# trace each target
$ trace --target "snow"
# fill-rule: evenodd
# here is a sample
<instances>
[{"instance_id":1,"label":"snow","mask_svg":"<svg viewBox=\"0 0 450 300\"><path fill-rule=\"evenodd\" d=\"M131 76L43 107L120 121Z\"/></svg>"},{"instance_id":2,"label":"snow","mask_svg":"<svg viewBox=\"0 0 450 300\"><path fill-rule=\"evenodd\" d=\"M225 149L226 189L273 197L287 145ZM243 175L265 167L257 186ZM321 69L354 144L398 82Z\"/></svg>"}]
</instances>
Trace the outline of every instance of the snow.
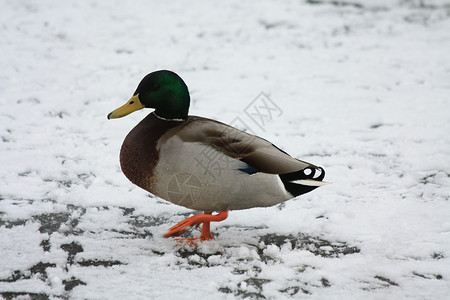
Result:
<instances>
[{"instance_id":1,"label":"snow","mask_svg":"<svg viewBox=\"0 0 450 300\"><path fill-rule=\"evenodd\" d=\"M224 1L220 2L92 1L1 1L0 36L0 167L0 298L136 299L232 299L239 298L268 299L444 299L450 294L450 59L450 6L446 0L402 1ZM279 146L293 156L325 167L327 180L334 183L275 207L230 212L229 219L211 226L216 239L196 247L178 245L174 240L161 237L169 227L194 213L154 197L132 185L121 172L118 160L119 147L129 130L150 111L139 111L123 119L108 121L105 116L128 99L143 76L159 68L176 71L188 84L192 99L190 113L245 127ZM281 110L261 124L251 113L261 100L263 94ZM192 236L201 234L194 228Z\"/></svg>"}]
</instances>

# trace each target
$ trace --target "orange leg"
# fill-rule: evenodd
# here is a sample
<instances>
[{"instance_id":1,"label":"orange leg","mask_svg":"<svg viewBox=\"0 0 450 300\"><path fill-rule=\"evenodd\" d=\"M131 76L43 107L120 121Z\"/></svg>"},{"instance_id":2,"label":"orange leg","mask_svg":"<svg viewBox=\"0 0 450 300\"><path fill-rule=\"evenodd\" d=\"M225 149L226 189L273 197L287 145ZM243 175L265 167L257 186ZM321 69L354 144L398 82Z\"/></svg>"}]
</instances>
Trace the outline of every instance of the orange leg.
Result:
<instances>
[{"instance_id":1,"label":"orange leg","mask_svg":"<svg viewBox=\"0 0 450 300\"><path fill-rule=\"evenodd\" d=\"M198 227L202 223L202 232L199 240L203 241L206 240L215 239L210 232L210 222L217 222L225 220L228 216L228 211L223 211L216 215L212 215L212 212L206 212L206 210L204 214L198 214L191 217L182 221L169 229L169 231L163 236L166 237L175 236L179 236L185 232L188 228L194 226ZM186 239L187 242L194 243L197 239Z\"/></svg>"}]
</instances>

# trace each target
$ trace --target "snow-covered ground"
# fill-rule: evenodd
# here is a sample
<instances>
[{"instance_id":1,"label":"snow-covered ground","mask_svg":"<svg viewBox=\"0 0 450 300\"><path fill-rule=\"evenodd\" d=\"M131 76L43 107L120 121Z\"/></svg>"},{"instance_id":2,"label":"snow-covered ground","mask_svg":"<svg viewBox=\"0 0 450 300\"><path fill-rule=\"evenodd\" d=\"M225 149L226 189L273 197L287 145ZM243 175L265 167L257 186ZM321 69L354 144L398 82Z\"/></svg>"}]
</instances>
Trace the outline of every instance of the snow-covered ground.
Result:
<instances>
[{"instance_id":1,"label":"snow-covered ground","mask_svg":"<svg viewBox=\"0 0 450 300\"><path fill-rule=\"evenodd\" d=\"M386 1L165 1L1 1L0 8L0 297L7 299L226 299L243 298L266 299L445 299L450 293L450 4L445 0ZM119 170L118 153L126 133L150 111L139 111L123 119L108 121L105 115L128 100L143 76L157 69L171 69L184 78L192 93L191 113L242 126L269 140L293 156L324 167L332 184L275 207L231 212L227 220L211 225L216 239L193 248L162 237L168 228L194 212L159 199L132 185ZM264 101L276 108L271 116L261 106ZM264 120L254 114L257 108L266 113ZM190 233L199 236L198 228Z\"/></svg>"}]
</instances>

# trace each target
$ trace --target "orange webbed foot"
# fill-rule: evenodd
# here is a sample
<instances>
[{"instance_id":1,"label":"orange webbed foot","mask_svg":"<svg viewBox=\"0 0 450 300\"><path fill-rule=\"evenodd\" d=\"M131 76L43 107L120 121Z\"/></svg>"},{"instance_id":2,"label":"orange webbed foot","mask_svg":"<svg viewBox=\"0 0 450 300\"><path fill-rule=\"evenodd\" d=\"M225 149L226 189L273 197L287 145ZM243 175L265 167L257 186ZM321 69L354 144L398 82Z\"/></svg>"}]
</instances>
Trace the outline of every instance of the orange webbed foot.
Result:
<instances>
[{"instance_id":1,"label":"orange webbed foot","mask_svg":"<svg viewBox=\"0 0 450 300\"><path fill-rule=\"evenodd\" d=\"M198 240L202 241L214 239L214 238L210 232L210 222L217 222L225 220L228 216L228 211L222 211L216 215L212 215L212 212L206 212L203 214L198 214L184 220L169 229L169 231L163 237L179 236L183 234L190 227L194 226L198 227L202 223L202 232L200 238L182 239L177 239L177 241L183 241L190 245L195 244Z\"/></svg>"}]
</instances>

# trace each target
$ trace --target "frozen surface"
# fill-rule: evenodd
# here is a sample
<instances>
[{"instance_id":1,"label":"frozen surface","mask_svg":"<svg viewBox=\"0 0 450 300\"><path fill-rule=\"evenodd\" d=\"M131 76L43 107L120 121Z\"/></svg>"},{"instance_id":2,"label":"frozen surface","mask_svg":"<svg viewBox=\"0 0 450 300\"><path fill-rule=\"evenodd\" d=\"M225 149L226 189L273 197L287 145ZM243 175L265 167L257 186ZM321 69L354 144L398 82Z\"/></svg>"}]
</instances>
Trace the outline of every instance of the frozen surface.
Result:
<instances>
[{"instance_id":1,"label":"frozen surface","mask_svg":"<svg viewBox=\"0 0 450 300\"><path fill-rule=\"evenodd\" d=\"M208 1L107 1L0 1L0 298L77 299L292 299L443 299L450 294L450 7L449 1ZM126 133L150 111L141 111L119 120L108 121L105 115L128 100L143 75L158 69L169 69L181 74L192 92L191 113L242 126L269 140L293 156L323 166L327 172L326 180L334 183L272 208L231 212L228 219L211 227L217 239L192 249L161 236L171 226L194 212L153 197L130 183L119 170L118 153ZM252 113L259 104L261 91L277 106L277 113L265 118L264 124Z\"/></svg>"}]
</instances>

